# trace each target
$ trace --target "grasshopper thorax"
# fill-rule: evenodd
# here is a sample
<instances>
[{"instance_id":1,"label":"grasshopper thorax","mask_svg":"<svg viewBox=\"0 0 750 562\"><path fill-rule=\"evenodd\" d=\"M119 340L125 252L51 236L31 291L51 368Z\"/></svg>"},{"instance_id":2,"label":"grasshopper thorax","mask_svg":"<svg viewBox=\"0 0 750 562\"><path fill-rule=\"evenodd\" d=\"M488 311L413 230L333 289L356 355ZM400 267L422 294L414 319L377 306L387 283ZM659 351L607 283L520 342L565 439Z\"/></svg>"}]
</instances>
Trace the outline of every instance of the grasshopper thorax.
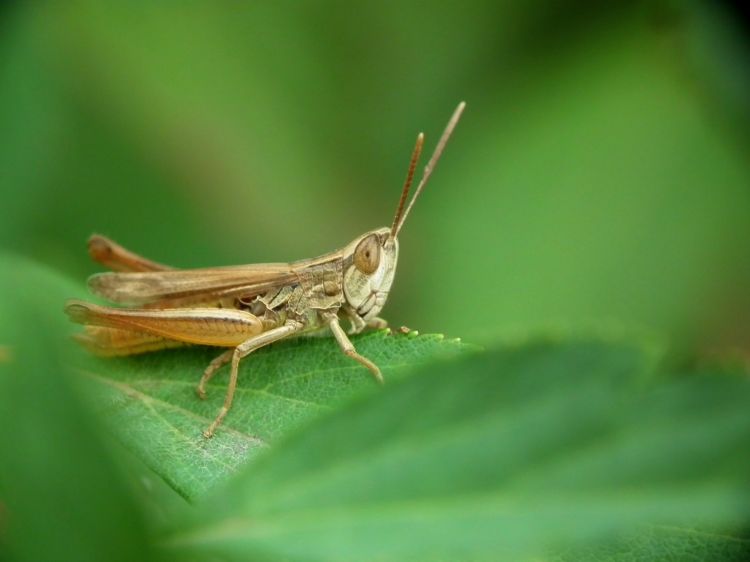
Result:
<instances>
[{"instance_id":1,"label":"grasshopper thorax","mask_svg":"<svg viewBox=\"0 0 750 562\"><path fill-rule=\"evenodd\" d=\"M395 275L398 256L398 241L391 234L391 228L385 227L364 234L352 241L344 250L344 276L343 281L344 295L348 304L365 320L369 320L377 316L385 304Z\"/></svg>"}]
</instances>

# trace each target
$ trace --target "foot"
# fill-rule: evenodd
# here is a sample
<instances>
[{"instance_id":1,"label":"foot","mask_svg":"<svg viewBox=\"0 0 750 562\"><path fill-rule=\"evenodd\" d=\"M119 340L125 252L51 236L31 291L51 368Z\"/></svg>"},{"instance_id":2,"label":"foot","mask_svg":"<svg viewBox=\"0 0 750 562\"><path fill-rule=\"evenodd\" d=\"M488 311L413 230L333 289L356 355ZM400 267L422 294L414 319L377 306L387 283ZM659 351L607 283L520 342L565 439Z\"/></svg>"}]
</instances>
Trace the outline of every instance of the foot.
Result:
<instances>
[{"instance_id":1,"label":"foot","mask_svg":"<svg viewBox=\"0 0 750 562\"><path fill-rule=\"evenodd\" d=\"M228 411L228 407L222 407L219 412L219 413L215 419L207 429L203 433L204 438L208 439L212 438L216 430L221 423L223 419L226 415Z\"/></svg>"}]
</instances>

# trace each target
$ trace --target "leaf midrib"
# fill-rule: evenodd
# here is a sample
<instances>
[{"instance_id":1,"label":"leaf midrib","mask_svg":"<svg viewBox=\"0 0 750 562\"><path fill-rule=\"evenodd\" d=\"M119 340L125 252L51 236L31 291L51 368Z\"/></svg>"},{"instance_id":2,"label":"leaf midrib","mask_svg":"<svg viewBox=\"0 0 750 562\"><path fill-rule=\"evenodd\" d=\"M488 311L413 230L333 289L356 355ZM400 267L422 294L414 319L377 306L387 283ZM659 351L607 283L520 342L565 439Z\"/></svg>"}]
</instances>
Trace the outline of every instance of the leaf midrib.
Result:
<instances>
[{"instance_id":1,"label":"leaf midrib","mask_svg":"<svg viewBox=\"0 0 750 562\"><path fill-rule=\"evenodd\" d=\"M154 397L138 390L129 384L121 381L116 381L89 371L79 370L82 374L108 386L113 387L130 396L141 401L151 409L156 403L162 408L178 412L181 414L206 424L211 422L212 420L185 408ZM240 431L231 427L227 427L222 430L230 432L242 438L258 447L267 447L268 443L261 438ZM186 435L180 432L180 435L191 441Z\"/></svg>"}]
</instances>

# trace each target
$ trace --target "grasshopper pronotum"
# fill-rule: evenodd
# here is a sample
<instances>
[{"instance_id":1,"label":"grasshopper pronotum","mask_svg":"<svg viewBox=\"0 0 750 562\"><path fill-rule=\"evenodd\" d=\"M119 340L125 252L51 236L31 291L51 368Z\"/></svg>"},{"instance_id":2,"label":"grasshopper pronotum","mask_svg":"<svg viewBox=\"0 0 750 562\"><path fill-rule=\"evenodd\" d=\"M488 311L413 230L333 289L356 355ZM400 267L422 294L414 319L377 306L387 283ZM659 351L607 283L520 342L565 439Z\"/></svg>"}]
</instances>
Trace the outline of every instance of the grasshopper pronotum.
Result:
<instances>
[{"instance_id":1,"label":"grasshopper pronotum","mask_svg":"<svg viewBox=\"0 0 750 562\"><path fill-rule=\"evenodd\" d=\"M221 366L231 362L231 372L224 403L215 419L202 435L211 437L230 409L236 387L240 360L261 347L290 336L329 328L343 353L367 367L378 382L383 381L379 368L368 359L358 354L339 321L346 318L350 324L349 334L357 334L367 327L384 327L388 324L378 316L387 299L396 269L399 247L397 237L413 205L429 179L465 107L463 102L458 105L439 140L408 207L406 201L424 141L424 134L419 134L411 157L407 175L392 225L364 233L343 248L315 258L293 262L185 270L177 270L143 258L96 234L89 239L89 252L94 259L115 272L93 275L87 283L93 292L113 302L128 305L122 308L104 307L77 300L68 301L65 310L73 321L86 325L86 330L76 338L96 354L108 356L130 355L188 344L197 344L230 348L210 362L196 388L199 397L206 398L205 386Z\"/></svg>"}]
</instances>

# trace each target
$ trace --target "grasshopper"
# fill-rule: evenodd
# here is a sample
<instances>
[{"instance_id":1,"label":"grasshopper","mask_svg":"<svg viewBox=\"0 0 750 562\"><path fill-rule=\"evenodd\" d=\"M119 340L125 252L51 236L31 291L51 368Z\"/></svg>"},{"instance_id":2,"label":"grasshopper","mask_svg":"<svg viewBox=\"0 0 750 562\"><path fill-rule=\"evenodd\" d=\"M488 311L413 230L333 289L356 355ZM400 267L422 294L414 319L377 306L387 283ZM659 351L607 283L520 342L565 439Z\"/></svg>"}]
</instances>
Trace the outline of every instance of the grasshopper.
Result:
<instances>
[{"instance_id":1,"label":"grasshopper","mask_svg":"<svg viewBox=\"0 0 750 562\"><path fill-rule=\"evenodd\" d=\"M417 198L427 183L465 107L462 101L455 110L435 148L411 200L406 204L424 142L424 134L418 134L392 225L364 233L342 248L315 258L288 263L257 264L212 268L179 270L148 260L129 251L103 236L93 234L88 243L90 257L113 271L92 275L87 283L93 293L125 307L105 307L78 300L67 301L65 310L72 321L85 325L85 331L76 335L76 339L96 355L123 356L192 344L230 348L210 362L195 389L199 397L206 398L206 385L223 365L232 363L224 404L203 435L210 438L230 410L236 388L240 361L255 350L287 337L330 330L343 353L367 367L377 382L383 383L381 371L373 362L358 353L341 325L341 320L348 320L351 334L356 334L368 327L384 328L388 323L378 316L386 302L395 274L399 250L398 235Z\"/></svg>"}]
</instances>

